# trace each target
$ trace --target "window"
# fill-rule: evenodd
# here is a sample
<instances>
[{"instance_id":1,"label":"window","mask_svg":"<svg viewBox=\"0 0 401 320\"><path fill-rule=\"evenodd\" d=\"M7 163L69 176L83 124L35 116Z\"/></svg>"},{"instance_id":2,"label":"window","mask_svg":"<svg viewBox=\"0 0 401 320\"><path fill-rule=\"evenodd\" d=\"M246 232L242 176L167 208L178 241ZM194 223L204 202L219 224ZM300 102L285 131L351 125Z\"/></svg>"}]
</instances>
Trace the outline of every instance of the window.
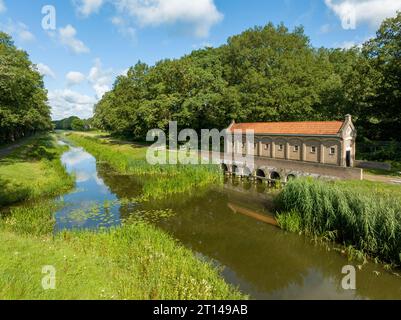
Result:
<instances>
[{"instance_id":1,"label":"window","mask_svg":"<svg viewBox=\"0 0 401 320\"><path fill-rule=\"evenodd\" d=\"M279 151L283 151L284 147L283 144L280 144L279 147Z\"/></svg>"},{"instance_id":2,"label":"window","mask_svg":"<svg viewBox=\"0 0 401 320\"><path fill-rule=\"evenodd\" d=\"M316 146L312 146L311 149L311 153L316 153L317 149L317 147Z\"/></svg>"},{"instance_id":3,"label":"window","mask_svg":"<svg viewBox=\"0 0 401 320\"><path fill-rule=\"evenodd\" d=\"M268 146L270 145L266 144L264 146L264 150L268 150Z\"/></svg>"},{"instance_id":4,"label":"window","mask_svg":"<svg viewBox=\"0 0 401 320\"><path fill-rule=\"evenodd\" d=\"M335 147L331 147L330 150L330 155L335 155L336 153L336 148Z\"/></svg>"},{"instance_id":5,"label":"window","mask_svg":"<svg viewBox=\"0 0 401 320\"><path fill-rule=\"evenodd\" d=\"M295 146L294 147L294 152L299 152L299 146L297 145Z\"/></svg>"}]
</instances>

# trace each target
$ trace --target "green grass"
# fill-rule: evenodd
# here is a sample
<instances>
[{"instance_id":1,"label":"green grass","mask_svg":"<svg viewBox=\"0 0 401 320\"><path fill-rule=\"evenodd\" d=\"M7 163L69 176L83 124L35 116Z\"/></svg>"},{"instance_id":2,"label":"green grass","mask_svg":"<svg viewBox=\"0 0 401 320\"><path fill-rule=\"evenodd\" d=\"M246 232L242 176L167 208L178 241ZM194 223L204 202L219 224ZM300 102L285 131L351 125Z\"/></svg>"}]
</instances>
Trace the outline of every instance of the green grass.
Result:
<instances>
[{"instance_id":1,"label":"green grass","mask_svg":"<svg viewBox=\"0 0 401 320\"><path fill-rule=\"evenodd\" d=\"M78 134L69 134L68 137L73 143L82 147L97 158L97 160L106 162L116 170L123 174L130 174L144 177L143 196L144 199L160 199L173 194L196 192L201 188L215 184L222 184L223 180L223 176L219 167L215 165L150 165L146 160L147 147L134 147L131 145L114 143L107 140Z\"/></svg>"},{"instance_id":2,"label":"green grass","mask_svg":"<svg viewBox=\"0 0 401 320\"><path fill-rule=\"evenodd\" d=\"M162 299L216 299L220 300L248 298L223 280L218 269L209 263L197 259L192 251L185 248L167 234L145 222L150 217L157 218L172 214L171 212L141 212L142 219L128 219L122 227L95 232L89 231L65 231L55 236L53 233L55 225L55 212L64 204L51 200L38 200L45 195L58 194L74 180L68 175L58 159L64 149L55 145L53 138L46 136L16 151L14 155L6 159L1 167L2 178L6 177L11 181L2 195L9 203L26 199L35 199L23 205L13 206L0 216L0 299L40 300L45 299ZM42 272L44 266L53 266L56 271L56 290L43 290L42 279L46 276ZM23 196L14 197L7 193L13 191L20 192L27 189Z\"/></svg>"},{"instance_id":3,"label":"green grass","mask_svg":"<svg viewBox=\"0 0 401 320\"><path fill-rule=\"evenodd\" d=\"M0 190L0 207L10 205L19 202L47 196L55 196L63 193L74 187L74 179L66 173L60 159L60 155L65 151L65 147L58 146L53 136L45 134L39 137L32 138L29 143L19 148L11 155L0 161L0 185L2 186Z\"/></svg>"},{"instance_id":4,"label":"green grass","mask_svg":"<svg viewBox=\"0 0 401 320\"><path fill-rule=\"evenodd\" d=\"M351 181L331 182L308 179L299 179L289 182L278 197L278 203L282 211L278 216L279 224L285 229L295 232L302 232L310 235L330 238L348 247L351 246L369 256L397 265L401 264L401 218L401 187L382 183Z\"/></svg>"},{"instance_id":5,"label":"green grass","mask_svg":"<svg viewBox=\"0 0 401 320\"><path fill-rule=\"evenodd\" d=\"M211 299L241 299L246 297L224 282L218 271L208 263L198 260L190 250L184 248L165 233L145 223L136 223L107 231L93 232L63 232L53 239L52 234L54 223L52 216L54 211L54 204L48 203L43 206L37 206L14 209L11 215L1 221L0 228L0 299ZM56 290L43 290L41 283L43 277L42 268L49 265L56 267Z\"/></svg>"}]
</instances>

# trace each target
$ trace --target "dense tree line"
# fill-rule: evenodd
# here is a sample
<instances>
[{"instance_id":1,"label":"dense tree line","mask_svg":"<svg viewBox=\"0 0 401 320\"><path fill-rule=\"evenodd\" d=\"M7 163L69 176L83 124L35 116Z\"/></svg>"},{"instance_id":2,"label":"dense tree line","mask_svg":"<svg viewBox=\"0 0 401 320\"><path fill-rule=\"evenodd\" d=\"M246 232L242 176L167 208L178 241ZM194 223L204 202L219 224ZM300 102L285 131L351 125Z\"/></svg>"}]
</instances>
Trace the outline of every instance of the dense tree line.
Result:
<instances>
[{"instance_id":1,"label":"dense tree line","mask_svg":"<svg viewBox=\"0 0 401 320\"><path fill-rule=\"evenodd\" d=\"M50 109L47 103L47 93L44 87L43 78L29 59L29 55L25 52L16 48L10 36L0 31L0 144L5 143L12 142L22 137L31 135L39 131L52 129L50 113Z\"/></svg>"},{"instance_id":2,"label":"dense tree line","mask_svg":"<svg viewBox=\"0 0 401 320\"><path fill-rule=\"evenodd\" d=\"M54 128L57 130L69 130L82 131L86 131L90 130L92 126L91 121L92 123L92 119L80 119L79 117L75 116L71 116L71 117L56 121L53 121Z\"/></svg>"},{"instance_id":3,"label":"dense tree line","mask_svg":"<svg viewBox=\"0 0 401 320\"><path fill-rule=\"evenodd\" d=\"M117 78L113 87L95 107L94 124L113 133L143 139L149 129L156 128L166 129L169 120L177 120L180 127L189 127L198 130L202 128L226 128L233 119L237 121L343 120L348 113L353 115L362 137L381 140L399 139L401 135L400 68L401 46L401 12L396 18L385 20L375 38L363 45L363 48L339 49L314 48L300 26L291 32L283 25L276 26L269 24L264 27L256 27L228 39L227 44L217 48L202 49L176 60L162 60L152 67L140 62L129 70L128 74Z\"/></svg>"}]
</instances>

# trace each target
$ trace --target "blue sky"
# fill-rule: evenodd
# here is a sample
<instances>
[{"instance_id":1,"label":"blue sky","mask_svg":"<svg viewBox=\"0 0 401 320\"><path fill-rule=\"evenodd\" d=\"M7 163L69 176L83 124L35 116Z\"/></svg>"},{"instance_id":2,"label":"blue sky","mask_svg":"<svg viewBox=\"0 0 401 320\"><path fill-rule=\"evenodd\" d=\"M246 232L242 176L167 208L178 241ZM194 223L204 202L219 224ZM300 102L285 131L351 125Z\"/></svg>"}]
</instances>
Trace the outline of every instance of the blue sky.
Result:
<instances>
[{"instance_id":1,"label":"blue sky","mask_svg":"<svg viewBox=\"0 0 401 320\"><path fill-rule=\"evenodd\" d=\"M397 10L401 10L401 0L200 0L14 0L0 0L0 29L12 35L17 46L27 51L44 76L54 120L73 115L86 118L92 115L93 106L111 86L116 76L123 73L139 60L152 64L163 58L177 58L194 50L206 46L218 46L226 42L227 38L256 25L264 25L270 21L276 24L283 22L291 29L302 24L314 47L348 47L362 43L374 34L381 21L387 17L394 16ZM55 29L44 29L42 25L43 17L42 8L47 5L53 6L56 14Z\"/></svg>"}]
</instances>

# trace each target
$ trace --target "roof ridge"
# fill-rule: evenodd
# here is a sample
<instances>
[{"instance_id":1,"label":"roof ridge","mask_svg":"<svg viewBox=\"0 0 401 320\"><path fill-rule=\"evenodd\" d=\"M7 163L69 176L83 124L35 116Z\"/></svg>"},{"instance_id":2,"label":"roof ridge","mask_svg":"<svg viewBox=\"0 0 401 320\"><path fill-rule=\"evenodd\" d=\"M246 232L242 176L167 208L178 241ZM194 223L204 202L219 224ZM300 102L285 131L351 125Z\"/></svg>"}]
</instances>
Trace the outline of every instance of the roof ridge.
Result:
<instances>
[{"instance_id":1,"label":"roof ridge","mask_svg":"<svg viewBox=\"0 0 401 320\"><path fill-rule=\"evenodd\" d=\"M343 121L294 121L292 122L259 122L237 123L231 125L229 129L230 131L239 129L244 130L254 130L256 134L281 134L304 135L338 135L345 122Z\"/></svg>"},{"instance_id":2,"label":"roof ridge","mask_svg":"<svg viewBox=\"0 0 401 320\"><path fill-rule=\"evenodd\" d=\"M330 120L328 121L274 121L252 122L239 122L234 124L234 125L243 124L260 124L267 123L271 124L274 123L308 123L312 122L319 123L325 123L330 122L334 123L335 122L342 123L345 121L337 120Z\"/></svg>"}]
</instances>

